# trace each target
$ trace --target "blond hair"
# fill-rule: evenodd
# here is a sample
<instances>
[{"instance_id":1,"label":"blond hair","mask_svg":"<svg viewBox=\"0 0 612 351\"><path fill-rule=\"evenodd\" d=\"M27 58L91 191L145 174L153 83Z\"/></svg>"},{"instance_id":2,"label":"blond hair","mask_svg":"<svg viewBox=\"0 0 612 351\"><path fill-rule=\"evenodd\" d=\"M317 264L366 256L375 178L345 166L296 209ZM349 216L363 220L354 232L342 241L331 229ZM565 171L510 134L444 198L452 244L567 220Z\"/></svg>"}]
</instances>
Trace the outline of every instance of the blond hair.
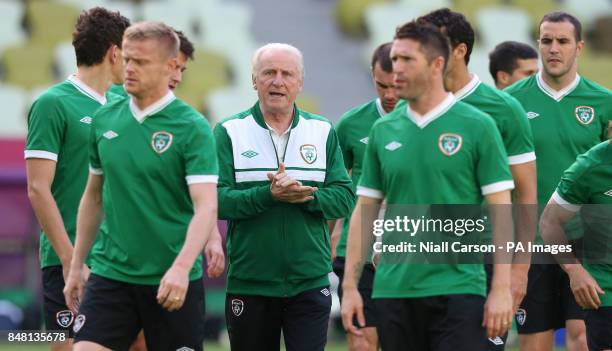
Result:
<instances>
[{"instance_id":1,"label":"blond hair","mask_svg":"<svg viewBox=\"0 0 612 351\"><path fill-rule=\"evenodd\" d=\"M180 41L174 29L167 25L161 22L151 21L142 21L134 24L127 28L124 34L124 40L129 40L140 41L152 39L157 41L167 49L168 57L173 58L177 57L180 46Z\"/></svg>"}]
</instances>

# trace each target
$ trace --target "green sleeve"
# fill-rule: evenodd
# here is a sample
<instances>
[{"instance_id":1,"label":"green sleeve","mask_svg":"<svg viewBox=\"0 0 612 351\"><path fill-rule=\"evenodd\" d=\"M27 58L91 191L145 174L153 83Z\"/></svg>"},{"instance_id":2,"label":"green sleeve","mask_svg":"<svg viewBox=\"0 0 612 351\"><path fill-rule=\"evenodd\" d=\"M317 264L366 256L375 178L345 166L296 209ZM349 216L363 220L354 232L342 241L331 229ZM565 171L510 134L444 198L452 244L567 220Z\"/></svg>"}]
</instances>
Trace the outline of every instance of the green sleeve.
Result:
<instances>
[{"instance_id":1,"label":"green sleeve","mask_svg":"<svg viewBox=\"0 0 612 351\"><path fill-rule=\"evenodd\" d=\"M533 137L531 128L524 109L516 99L510 95L506 95L507 109L507 117L504 124L503 139L505 148L508 155L510 165L529 162L535 160Z\"/></svg>"},{"instance_id":2,"label":"green sleeve","mask_svg":"<svg viewBox=\"0 0 612 351\"><path fill-rule=\"evenodd\" d=\"M343 218L349 215L354 206L355 196L352 189L352 183L344 164L336 133L334 129L330 128L326 146L327 161L326 162L326 172L324 185L317 190L314 195L314 199L305 205L306 209L313 212L322 213L323 217L327 220Z\"/></svg>"},{"instance_id":3,"label":"green sleeve","mask_svg":"<svg viewBox=\"0 0 612 351\"><path fill-rule=\"evenodd\" d=\"M219 168L218 195L218 215L220 219L233 220L240 220L250 218L262 213L272 206L276 203L269 189L269 184L243 189L238 189L235 179L232 144L225 128L220 123L215 127L214 134L216 139Z\"/></svg>"},{"instance_id":4,"label":"green sleeve","mask_svg":"<svg viewBox=\"0 0 612 351\"><path fill-rule=\"evenodd\" d=\"M494 122L491 118L482 118L482 128L478 131L477 146L476 172L477 180L481 188L482 194L485 195L505 190L509 190L514 188L512 176L509 167L507 159L507 155L502 142L501 136Z\"/></svg>"},{"instance_id":5,"label":"green sleeve","mask_svg":"<svg viewBox=\"0 0 612 351\"><path fill-rule=\"evenodd\" d=\"M365 150L361 177L357 189L357 195L380 199L384 198L383 179L381 171L381 166L377 150L376 131L375 127L370 131L369 140Z\"/></svg>"},{"instance_id":6,"label":"green sleeve","mask_svg":"<svg viewBox=\"0 0 612 351\"><path fill-rule=\"evenodd\" d=\"M185 171L188 184L199 183L217 183L218 167L217 156L214 138L210 127L204 116L198 115L194 123L188 143L184 145Z\"/></svg>"},{"instance_id":7,"label":"green sleeve","mask_svg":"<svg viewBox=\"0 0 612 351\"><path fill-rule=\"evenodd\" d=\"M588 153L577 156L577 160L565 171L557 187L556 192L562 199L571 204L579 205L588 203L590 193L588 184L589 182L587 175L591 164Z\"/></svg>"},{"instance_id":8,"label":"green sleeve","mask_svg":"<svg viewBox=\"0 0 612 351\"><path fill-rule=\"evenodd\" d=\"M90 172L97 174L102 174L103 171L100 159L97 145L99 137L97 131L100 115L98 110L94 115L90 129L89 144L89 164Z\"/></svg>"},{"instance_id":9,"label":"green sleeve","mask_svg":"<svg viewBox=\"0 0 612 351\"><path fill-rule=\"evenodd\" d=\"M343 158L345 167L348 171L352 168L353 162L353 153L348 142L350 141L346 134L348 127L345 119L343 117L339 123L336 129L337 131L337 135L338 141Z\"/></svg>"},{"instance_id":10,"label":"green sleeve","mask_svg":"<svg viewBox=\"0 0 612 351\"><path fill-rule=\"evenodd\" d=\"M56 162L61 149L66 127L66 122L55 97L44 94L33 105L30 110L28 117L28 130L26 148L26 158L41 158L52 159Z\"/></svg>"}]
</instances>

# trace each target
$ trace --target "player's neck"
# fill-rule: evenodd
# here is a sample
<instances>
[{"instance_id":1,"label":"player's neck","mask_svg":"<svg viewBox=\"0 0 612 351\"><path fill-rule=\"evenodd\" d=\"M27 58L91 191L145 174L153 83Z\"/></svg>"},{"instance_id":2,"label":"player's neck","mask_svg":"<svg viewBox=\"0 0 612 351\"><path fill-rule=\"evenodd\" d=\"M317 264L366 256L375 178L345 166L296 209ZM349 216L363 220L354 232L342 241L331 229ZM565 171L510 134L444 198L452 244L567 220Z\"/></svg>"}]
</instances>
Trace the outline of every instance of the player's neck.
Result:
<instances>
[{"instance_id":1,"label":"player's neck","mask_svg":"<svg viewBox=\"0 0 612 351\"><path fill-rule=\"evenodd\" d=\"M102 65L97 65L89 67L83 66L79 66L77 70L76 77L90 88L103 97L112 83L112 75L109 69L108 69Z\"/></svg>"},{"instance_id":2,"label":"player's neck","mask_svg":"<svg viewBox=\"0 0 612 351\"><path fill-rule=\"evenodd\" d=\"M448 96L448 92L444 90L442 84L437 85L432 87L424 94L413 100L409 102L410 109L418 114L417 118L421 118L443 102Z\"/></svg>"},{"instance_id":3,"label":"player's neck","mask_svg":"<svg viewBox=\"0 0 612 351\"><path fill-rule=\"evenodd\" d=\"M555 77L549 74L543 69L541 76L543 80L548 86L556 91L560 91L572 84L576 78L577 72L577 68L572 68L566 73L560 76Z\"/></svg>"},{"instance_id":4,"label":"player's neck","mask_svg":"<svg viewBox=\"0 0 612 351\"><path fill-rule=\"evenodd\" d=\"M459 67L451 72L448 72L444 80L446 89L454 94L455 93L463 88L471 81L472 77L466 65Z\"/></svg>"},{"instance_id":5,"label":"player's neck","mask_svg":"<svg viewBox=\"0 0 612 351\"><path fill-rule=\"evenodd\" d=\"M170 92L170 90L167 85L160 85L158 88L149 90L147 95L141 96L137 96L133 95L132 98L134 103L141 111L152 105L160 100Z\"/></svg>"},{"instance_id":6,"label":"player's neck","mask_svg":"<svg viewBox=\"0 0 612 351\"><path fill-rule=\"evenodd\" d=\"M293 119L293 108L289 111L265 111L261 109L262 114L265 122L268 126L272 127L277 133L281 134L289 128L292 123Z\"/></svg>"}]
</instances>

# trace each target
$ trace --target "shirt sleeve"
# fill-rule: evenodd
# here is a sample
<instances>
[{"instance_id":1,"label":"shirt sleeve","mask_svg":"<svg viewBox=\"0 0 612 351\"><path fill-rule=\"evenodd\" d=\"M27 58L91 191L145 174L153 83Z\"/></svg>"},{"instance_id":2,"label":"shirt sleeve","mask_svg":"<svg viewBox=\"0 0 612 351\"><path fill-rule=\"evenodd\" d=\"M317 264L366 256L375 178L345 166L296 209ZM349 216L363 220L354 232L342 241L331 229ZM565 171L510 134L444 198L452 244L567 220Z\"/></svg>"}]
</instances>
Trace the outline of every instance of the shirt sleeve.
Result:
<instances>
[{"instance_id":1,"label":"shirt sleeve","mask_svg":"<svg viewBox=\"0 0 612 351\"><path fill-rule=\"evenodd\" d=\"M515 165L534 161L536 158L534 147L532 131L524 109L516 99L510 95L506 95L507 116L505 120L502 137L506 151L508 155L508 164Z\"/></svg>"},{"instance_id":2,"label":"shirt sleeve","mask_svg":"<svg viewBox=\"0 0 612 351\"><path fill-rule=\"evenodd\" d=\"M209 124L203 116L199 116L195 121L188 142L184 147L185 168L186 180L187 184L206 183L217 183L218 179L218 165L215 141Z\"/></svg>"},{"instance_id":3,"label":"shirt sleeve","mask_svg":"<svg viewBox=\"0 0 612 351\"><path fill-rule=\"evenodd\" d=\"M369 140L365 151L362 170L362 174L357 189L357 195L362 196L379 199L383 199L385 194L383 186L383 181L379 156L378 151L376 135L376 128L373 127L368 138Z\"/></svg>"},{"instance_id":4,"label":"shirt sleeve","mask_svg":"<svg viewBox=\"0 0 612 351\"><path fill-rule=\"evenodd\" d=\"M510 190L514 188L514 184L507 160L507 155L502 142L501 136L494 122L491 118L482 118L482 127L479 132L482 137L478 137L477 150L476 170L477 180L481 187L482 194L486 195L506 190Z\"/></svg>"},{"instance_id":5,"label":"shirt sleeve","mask_svg":"<svg viewBox=\"0 0 612 351\"><path fill-rule=\"evenodd\" d=\"M56 161L61 150L61 144L64 137L66 122L55 97L45 94L35 101L30 110L28 116L28 130L26 146L24 155L26 159L31 158L41 158Z\"/></svg>"},{"instance_id":6,"label":"shirt sleeve","mask_svg":"<svg viewBox=\"0 0 612 351\"><path fill-rule=\"evenodd\" d=\"M337 136L339 145L341 150L344 162L344 165L347 170L351 170L353 163L353 153L348 142L349 140L347 135L348 129L347 121L342 117L336 129Z\"/></svg>"},{"instance_id":7,"label":"shirt sleeve","mask_svg":"<svg viewBox=\"0 0 612 351\"><path fill-rule=\"evenodd\" d=\"M587 175L590 169L590 164L588 154L581 154L577 159L563 174L555 192L552 197L557 203L568 210L575 212L579 210L581 205L587 203L590 197L590 193L588 183L588 179Z\"/></svg>"},{"instance_id":8,"label":"shirt sleeve","mask_svg":"<svg viewBox=\"0 0 612 351\"><path fill-rule=\"evenodd\" d=\"M91 174L102 175L103 171L100 159L98 147L99 136L97 131L98 127L98 123L97 122L100 109L94 114L90 129L90 134L88 143L89 151L89 170Z\"/></svg>"}]
</instances>

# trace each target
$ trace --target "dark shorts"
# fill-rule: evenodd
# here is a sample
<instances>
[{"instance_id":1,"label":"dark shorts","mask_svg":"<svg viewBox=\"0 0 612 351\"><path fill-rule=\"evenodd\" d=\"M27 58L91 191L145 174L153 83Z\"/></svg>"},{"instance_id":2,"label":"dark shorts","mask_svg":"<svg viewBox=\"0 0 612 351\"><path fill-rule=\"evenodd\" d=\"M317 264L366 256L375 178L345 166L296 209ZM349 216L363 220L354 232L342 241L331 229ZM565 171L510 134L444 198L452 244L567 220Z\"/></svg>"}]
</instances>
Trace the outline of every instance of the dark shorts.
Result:
<instances>
[{"instance_id":1,"label":"dark shorts","mask_svg":"<svg viewBox=\"0 0 612 351\"><path fill-rule=\"evenodd\" d=\"M42 278L43 304L45 325L47 330L67 330L71 339L75 336L71 328L74 320L74 314L68 309L63 292L65 284L63 276L62 265L58 266L49 266L42 269Z\"/></svg>"},{"instance_id":2,"label":"dark shorts","mask_svg":"<svg viewBox=\"0 0 612 351\"><path fill-rule=\"evenodd\" d=\"M456 295L437 296L418 298L393 298L375 299L379 315L384 317L379 319L378 330L382 350L389 351L401 350L422 351L486 351L487 343L486 330L481 326L482 321L485 298L481 296L468 294Z\"/></svg>"},{"instance_id":3,"label":"dark shorts","mask_svg":"<svg viewBox=\"0 0 612 351\"><path fill-rule=\"evenodd\" d=\"M328 287L321 287L302 292L292 297L271 297L251 295L226 294L226 320L232 351L280 351L280 336L282 331L287 351L323 351L326 343L331 304L331 293Z\"/></svg>"},{"instance_id":4,"label":"dark shorts","mask_svg":"<svg viewBox=\"0 0 612 351\"><path fill-rule=\"evenodd\" d=\"M190 281L184 304L178 311L169 312L156 302L158 286L133 284L118 281L91 274L77 315L74 322L75 342L82 341L90 341L114 350L127 350L141 329L143 329L148 350L174 350L186 347L195 350L202 350L204 331L204 288L202 278Z\"/></svg>"},{"instance_id":5,"label":"dark shorts","mask_svg":"<svg viewBox=\"0 0 612 351\"><path fill-rule=\"evenodd\" d=\"M374 266L371 264L366 264L363 269L361 277L358 283L358 290L362 298L364 307L364 314L366 323L366 327L376 327L377 323L376 306L372 298L372 293L375 270ZM338 294L341 303L342 299L342 282L344 278L345 257L337 257L333 263L333 271L339 277ZM358 324L355 318L354 323L357 327Z\"/></svg>"},{"instance_id":6,"label":"dark shorts","mask_svg":"<svg viewBox=\"0 0 612 351\"><path fill-rule=\"evenodd\" d=\"M568 276L557 264L532 264L529 269L527 293L520 306L515 317L519 334L527 334L559 329L565 327L566 320L583 320L585 316L585 312L577 303L571 290Z\"/></svg>"},{"instance_id":7,"label":"dark shorts","mask_svg":"<svg viewBox=\"0 0 612 351\"><path fill-rule=\"evenodd\" d=\"M585 319L588 347L590 351L598 351L612 349L612 307L601 307L596 310L587 310L586 313Z\"/></svg>"}]
</instances>

